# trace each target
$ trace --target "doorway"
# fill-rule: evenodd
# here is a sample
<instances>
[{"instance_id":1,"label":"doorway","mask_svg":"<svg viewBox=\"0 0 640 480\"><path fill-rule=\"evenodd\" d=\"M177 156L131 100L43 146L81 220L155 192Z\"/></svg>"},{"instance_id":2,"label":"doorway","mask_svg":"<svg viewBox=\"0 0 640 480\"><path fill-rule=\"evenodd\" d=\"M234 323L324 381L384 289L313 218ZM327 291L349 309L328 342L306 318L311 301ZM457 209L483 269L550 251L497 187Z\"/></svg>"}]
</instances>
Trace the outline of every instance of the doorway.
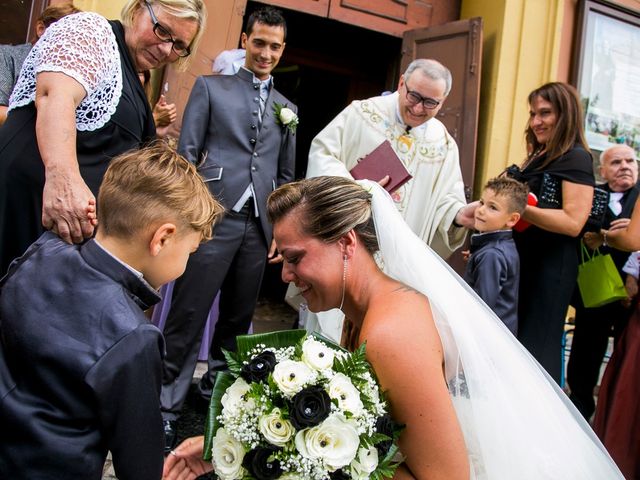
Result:
<instances>
[{"instance_id":1,"label":"doorway","mask_svg":"<svg viewBox=\"0 0 640 480\"><path fill-rule=\"evenodd\" d=\"M279 64L273 73L275 87L286 97L297 105L300 123L296 133L296 179L305 178L309 148L312 140L334 117L352 101L379 95L386 90L394 90L399 76L399 68L402 39L383 34L333 20L282 8L287 24L287 34L285 51ZM287 286L280 279L282 265L267 265L260 296L278 302L283 301ZM261 3L249 1L243 21L255 10L265 5Z\"/></svg>"},{"instance_id":2,"label":"doorway","mask_svg":"<svg viewBox=\"0 0 640 480\"><path fill-rule=\"evenodd\" d=\"M273 73L276 88L298 106L300 122L296 135L296 178L304 178L307 164L307 157L311 141L335 116L353 100L379 95L386 90L393 90L397 82L402 39L329 19L282 8L287 23L286 48L280 63ZM261 3L251 1L246 5L245 22L251 12L265 5Z\"/></svg>"},{"instance_id":3,"label":"doorway","mask_svg":"<svg viewBox=\"0 0 640 480\"><path fill-rule=\"evenodd\" d=\"M312 140L333 118L353 100L379 95L384 91L394 89L398 75L401 39L328 19L282 8L287 24L286 47L281 62L273 73L276 88L298 106L300 123L296 133L296 179L304 178L306 172L308 152ZM282 301L287 287L280 279L281 265L267 265L261 295L276 301ZM248 2L245 21L250 13L264 5L257 2Z\"/></svg>"},{"instance_id":4,"label":"doorway","mask_svg":"<svg viewBox=\"0 0 640 480\"><path fill-rule=\"evenodd\" d=\"M12 0L0 0L0 11L4 12L0 20L0 44L11 45L22 44L26 43L35 38L35 26L36 20L47 5L45 0L18 1Z\"/></svg>"}]
</instances>

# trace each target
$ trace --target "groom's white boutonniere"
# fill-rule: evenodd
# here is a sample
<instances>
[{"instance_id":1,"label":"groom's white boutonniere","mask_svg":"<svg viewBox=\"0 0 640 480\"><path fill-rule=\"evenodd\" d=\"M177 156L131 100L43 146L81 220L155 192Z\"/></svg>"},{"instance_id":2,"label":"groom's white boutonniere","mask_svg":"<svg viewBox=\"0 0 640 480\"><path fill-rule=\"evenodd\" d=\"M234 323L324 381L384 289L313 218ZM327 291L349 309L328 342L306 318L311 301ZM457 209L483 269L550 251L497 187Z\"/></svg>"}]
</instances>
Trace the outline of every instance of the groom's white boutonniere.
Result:
<instances>
[{"instance_id":1,"label":"groom's white boutonniere","mask_svg":"<svg viewBox=\"0 0 640 480\"><path fill-rule=\"evenodd\" d=\"M284 127L288 128L291 133L295 133L295 131L298 125L299 119L296 113L285 105L274 103L274 112L279 123Z\"/></svg>"}]
</instances>

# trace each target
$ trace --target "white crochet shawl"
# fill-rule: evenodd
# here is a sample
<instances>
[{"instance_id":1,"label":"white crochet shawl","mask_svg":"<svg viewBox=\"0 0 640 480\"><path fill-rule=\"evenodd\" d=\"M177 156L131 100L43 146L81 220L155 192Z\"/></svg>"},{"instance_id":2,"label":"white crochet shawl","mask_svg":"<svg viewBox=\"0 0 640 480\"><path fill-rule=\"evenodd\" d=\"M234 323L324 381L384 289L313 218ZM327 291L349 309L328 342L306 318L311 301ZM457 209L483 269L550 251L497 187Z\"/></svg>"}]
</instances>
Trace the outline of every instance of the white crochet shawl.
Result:
<instances>
[{"instance_id":1,"label":"white crochet shawl","mask_svg":"<svg viewBox=\"0 0 640 480\"><path fill-rule=\"evenodd\" d=\"M41 72L61 72L79 82L85 90L86 95L76 110L76 126L79 131L91 131L99 129L107 123L116 110L122 91L122 70L116 38L108 21L102 16L88 12L67 16L48 27L43 36L38 40L25 60L20 76L11 96L9 110L23 106L35 101L37 74Z\"/></svg>"}]
</instances>

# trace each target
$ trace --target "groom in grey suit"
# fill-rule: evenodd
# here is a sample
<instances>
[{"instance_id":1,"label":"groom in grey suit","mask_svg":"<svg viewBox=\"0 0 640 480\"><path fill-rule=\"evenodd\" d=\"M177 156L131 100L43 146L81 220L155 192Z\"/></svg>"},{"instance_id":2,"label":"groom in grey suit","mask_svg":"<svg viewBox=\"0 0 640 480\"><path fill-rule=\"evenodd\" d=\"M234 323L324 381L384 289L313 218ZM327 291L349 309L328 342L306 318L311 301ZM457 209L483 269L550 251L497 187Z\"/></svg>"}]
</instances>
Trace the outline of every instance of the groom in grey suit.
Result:
<instances>
[{"instance_id":1,"label":"groom in grey suit","mask_svg":"<svg viewBox=\"0 0 640 480\"><path fill-rule=\"evenodd\" d=\"M225 207L226 215L215 228L213 239L202 245L189 259L185 273L175 283L171 307L165 325L166 352L161 402L165 426L166 450L171 450L176 440L175 423L185 399L190 385L205 324L216 293L220 290L220 311L209 355L208 370L199 383L200 394L207 399L210 395L216 372L227 367L221 349L235 350L235 336L247 333L253 314L267 258L275 260L276 250L266 212L266 197L277 187L294 179L295 137L293 129L283 123L275 109L285 106L295 112L297 108L274 88L271 72L278 62L285 47L286 23L280 12L268 6L250 14L241 42L247 53L244 67L235 75L215 75L198 77L185 110L178 150L189 160L197 165L200 173L214 195Z\"/></svg>"}]
</instances>

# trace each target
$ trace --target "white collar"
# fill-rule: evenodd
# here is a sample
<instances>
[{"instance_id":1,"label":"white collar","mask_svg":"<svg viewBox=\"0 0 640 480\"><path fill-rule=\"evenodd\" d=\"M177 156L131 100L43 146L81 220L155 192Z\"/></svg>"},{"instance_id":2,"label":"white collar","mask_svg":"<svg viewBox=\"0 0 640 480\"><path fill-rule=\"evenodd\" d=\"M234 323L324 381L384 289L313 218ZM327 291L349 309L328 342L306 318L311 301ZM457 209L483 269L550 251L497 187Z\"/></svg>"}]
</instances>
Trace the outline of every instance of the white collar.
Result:
<instances>
[{"instance_id":1,"label":"white collar","mask_svg":"<svg viewBox=\"0 0 640 480\"><path fill-rule=\"evenodd\" d=\"M95 243L95 244L111 257L119 263L125 267L140 279L143 279L143 274L126 263L114 255L102 245L95 238L93 239Z\"/></svg>"}]
</instances>

